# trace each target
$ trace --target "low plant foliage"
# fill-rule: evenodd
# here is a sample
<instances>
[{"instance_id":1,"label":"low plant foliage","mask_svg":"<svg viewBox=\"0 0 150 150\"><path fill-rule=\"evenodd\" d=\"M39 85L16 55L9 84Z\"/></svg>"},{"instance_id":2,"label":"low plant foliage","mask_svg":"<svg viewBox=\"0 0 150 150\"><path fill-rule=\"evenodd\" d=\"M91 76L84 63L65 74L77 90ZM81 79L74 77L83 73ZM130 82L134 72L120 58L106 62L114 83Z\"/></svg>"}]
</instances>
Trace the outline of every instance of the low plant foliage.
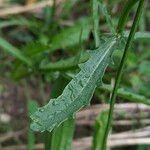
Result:
<instances>
[{"instance_id":1,"label":"low plant foliage","mask_svg":"<svg viewBox=\"0 0 150 150\"><path fill-rule=\"evenodd\" d=\"M148 50L141 53L141 57L137 59L135 51L131 51L133 42L138 43L136 47L144 48L142 42L146 42L150 40L150 33L145 31L143 25L139 24L143 9L145 0L129 0L121 2L124 3L123 9L117 25L117 18L113 19L109 12L109 7L101 0L92 0L90 4L92 13L89 15L78 18L72 21L68 14L73 10L74 5L78 6L79 0L71 1L66 0L61 9L63 10L63 14L60 14L60 21L57 16L57 8L55 1L52 7L46 7L43 12L42 16L38 16L34 18L27 19L22 16L14 18L0 22L0 31L6 28L15 26L21 30L13 30L17 32L10 33L9 36L13 36L15 40L13 41L19 41L20 45L16 47L7 40L7 36L4 35L0 37L0 47L3 51L2 59L5 59L6 55L12 59L12 64L5 62L7 67L12 70L8 73L13 80L19 81L22 79L33 79L40 78L41 84L48 81L49 84L53 83L51 95L47 103L40 107L35 101L31 100L30 90L26 86L26 97L28 101L28 115L31 119L29 122L31 129L28 129L28 149L30 150L34 149L35 140L36 138L33 131L39 132L43 132L45 145L45 150L70 150L72 142L75 125L75 117L77 112L83 108L89 105L94 94L98 96L104 93L104 91L111 93L110 101L105 97L105 103L110 102L110 107L108 111L102 111L96 119L95 124L93 137L92 150L105 150L106 148L108 134L111 127L111 125L114 107L116 100L116 96L122 97L125 102L125 100L150 105L148 81L147 77L149 73L149 62L148 58L149 54ZM129 14L135 5L138 4L132 26L130 31L126 31L125 27L127 23ZM108 66L111 71L114 69L117 74L115 78L115 82L114 87L108 84L114 75L113 73L111 74L105 73ZM124 88L118 88L123 77L125 84ZM129 76L131 70L139 70L136 72L133 71L133 78ZM125 73L124 71L125 64L129 65ZM103 83L104 74L107 76L105 81L108 83ZM62 22L68 17L70 21L69 23L67 22ZM19 34L28 35L24 38ZM85 5L89 10L89 3ZM66 28L63 24L69 24ZM139 26L140 31L136 32L136 31ZM111 6L113 2L109 1ZM0 67L4 67L0 63ZM140 64L138 68L136 64ZM43 93L43 89L39 92ZM26 27L25 30L21 28ZM135 87L142 87L138 89Z\"/></svg>"}]
</instances>

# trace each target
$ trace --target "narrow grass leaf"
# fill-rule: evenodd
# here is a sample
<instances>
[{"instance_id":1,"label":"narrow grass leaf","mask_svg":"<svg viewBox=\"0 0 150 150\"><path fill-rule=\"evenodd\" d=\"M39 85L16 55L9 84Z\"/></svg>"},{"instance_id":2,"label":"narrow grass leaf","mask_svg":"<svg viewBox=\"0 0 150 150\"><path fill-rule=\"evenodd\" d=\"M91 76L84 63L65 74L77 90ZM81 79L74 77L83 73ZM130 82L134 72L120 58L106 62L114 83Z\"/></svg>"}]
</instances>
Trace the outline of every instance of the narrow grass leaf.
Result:
<instances>
[{"instance_id":1,"label":"narrow grass leaf","mask_svg":"<svg viewBox=\"0 0 150 150\"><path fill-rule=\"evenodd\" d=\"M93 22L93 26L94 32L93 30L94 34L95 42L95 46L98 47L99 45L100 40L99 37L99 21L98 6L98 0L92 0L92 8Z\"/></svg>"},{"instance_id":2,"label":"narrow grass leaf","mask_svg":"<svg viewBox=\"0 0 150 150\"><path fill-rule=\"evenodd\" d=\"M150 32L136 32L134 38L134 40L150 40ZM127 30L125 33L124 31L124 36L127 38L129 36L129 32Z\"/></svg>"},{"instance_id":3,"label":"narrow grass leaf","mask_svg":"<svg viewBox=\"0 0 150 150\"><path fill-rule=\"evenodd\" d=\"M20 26L29 26L29 24L28 20L27 20L24 18L17 18L19 19L14 19L6 21L0 21L0 29L7 27L13 26L17 26L15 25Z\"/></svg>"},{"instance_id":4,"label":"narrow grass leaf","mask_svg":"<svg viewBox=\"0 0 150 150\"><path fill-rule=\"evenodd\" d=\"M105 133L105 128L107 124L108 112L109 111L104 111L100 112L100 113L96 119L94 130L93 140L92 149L93 150L102 150L102 144Z\"/></svg>"},{"instance_id":5,"label":"narrow grass leaf","mask_svg":"<svg viewBox=\"0 0 150 150\"><path fill-rule=\"evenodd\" d=\"M116 32L115 33L115 28L113 24L112 20L109 14L105 5L106 4L103 4L102 0L99 0L99 6L101 10L103 15L105 16L107 24L111 32L111 33L115 34Z\"/></svg>"},{"instance_id":6,"label":"narrow grass leaf","mask_svg":"<svg viewBox=\"0 0 150 150\"><path fill-rule=\"evenodd\" d=\"M129 13L132 8L139 0L128 0L126 3L120 16L119 23L118 21L117 33L119 33L119 34L123 32L124 28L128 18Z\"/></svg>"},{"instance_id":7,"label":"narrow grass leaf","mask_svg":"<svg viewBox=\"0 0 150 150\"><path fill-rule=\"evenodd\" d=\"M80 59L78 55L78 53L76 56L72 56L72 57L66 59L62 59L56 62L51 62L47 63L43 62L40 64L40 69L43 71L56 71L60 70L58 71L71 69L73 68L78 66L77 65L80 63L82 63L88 60L89 56L90 55L86 52L82 53L81 54Z\"/></svg>"},{"instance_id":8,"label":"narrow grass leaf","mask_svg":"<svg viewBox=\"0 0 150 150\"><path fill-rule=\"evenodd\" d=\"M140 95L124 89L123 88L119 88L117 91L117 96L124 98L121 100L125 100L126 102L126 100L137 103L142 103L148 105L150 105L150 99L144 96L145 95ZM99 87L99 89L104 90L110 92L112 92L113 89L111 85L104 85L103 83L103 86Z\"/></svg>"},{"instance_id":9,"label":"narrow grass leaf","mask_svg":"<svg viewBox=\"0 0 150 150\"><path fill-rule=\"evenodd\" d=\"M32 65L31 60L27 57L15 47L13 46L4 39L0 37L0 48L1 46L4 50L5 51L17 58L24 63L30 66Z\"/></svg>"},{"instance_id":10,"label":"narrow grass leaf","mask_svg":"<svg viewBox=\"0 0 150 150\"><path fill-rule=\"evenodd\" d=\"M82 42L88 39L91 28L91 27L90 23L88 19L84 19L82 20L78 23L74 25L74 26L63 30L58 34L53 37L51 41L51 45L50 50L52 52L59 48L64 48L73 46L78 44L79 42L80 35L81 33L81 29L82 31L82 35L81 40Z\"/></svg>"},{"instance_id":11,"label":"narrow grass leaf","mask_svg":"<svg viewBox=\"0 0 150 150\"><path fill-rule=\"evenodd\" d=\"M64 122L57 128L51 133L53 133L52 137L51 146L51 150L71 150L72 141L74 128L75 120L72 118L70 118Z\"/></svg>"},{"instance_id":12,"label":"narrow grass leaf","mask_svg":"<svg viewBox=\"0 0 150 150\"><path fill-rule=\"evenodd\" d=\"M89 51L90 57L88 61L83 64L80 65L80 71L69 83L65 88L61 95L58 97L50 100L48 104L40 108L32 115L31 114L31 118L33 121L32 125L31 123L31 128L35 131L39 131L44 132L45 130L50 131L61 124L63 121L74 116L76 112L85 106L89 104L94 92L97 85L102 83L102 79L104 72L110 61L111 57L112 54L117 43L117 41L116 37L111 37L113 38L108 38L98 49L91 51Z\"/></svg>"},{"instance_id":13,"label":"narrow grass leaf","mask_svg":"<svg viewBox=\"0 0 150 150\"><path fill-rule=\"evenodd\" d=\"M21 52L22 50L23 52L28 58L29 56L31 60L32 58L32 64L36 69L37 71L39 67L39 63L41 63L42 59L46 58L45 57L45 53L49 47L46 45L39 42L32 42L30 43L29 43L21 48ZM25 66L24 64L20 63L20 61L16 61L16 63L14 65L14 69L12 71L11 75L13 79L18 80L22 78L30 75L34 73L33 71L35 70L35 69L33 70L32 68L32 70Z\"/></svg>"}]
</instances>

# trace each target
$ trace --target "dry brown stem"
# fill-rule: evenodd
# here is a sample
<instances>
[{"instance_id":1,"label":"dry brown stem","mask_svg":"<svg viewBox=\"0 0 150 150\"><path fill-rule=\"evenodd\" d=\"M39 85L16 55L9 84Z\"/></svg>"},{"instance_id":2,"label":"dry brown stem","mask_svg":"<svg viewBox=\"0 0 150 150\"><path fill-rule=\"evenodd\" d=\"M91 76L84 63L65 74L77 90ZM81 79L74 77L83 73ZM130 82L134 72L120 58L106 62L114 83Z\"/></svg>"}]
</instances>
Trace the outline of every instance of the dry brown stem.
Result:
<instances>
[{"instance_id":1,"label":"dry brown stem","mask_svg":"<svg viewBox=\"0 0 150 150\"><path fill-rule=\"evenodd\" d=\"M6 8L0 9L0 17L5 17L9 15L13 15L22 13L29 12L34 10L38 10L43 8L47 6L51 6L53 5L53 1L51 0L46 0L48 1L37 2L39 3L34 3L29 5L21 6L14 6Z\"/></svg>"},{"instance_id":2,"label":"dry brown stem","mask_svg":"<svg viewBox=\"0 0 150 150\"><path fill-rule=\"evenodd\" d=\"M140 124L146 124L146 125L150 124L150 118L149 120L150 114L150 107L146 105L142 104L128 103L124 103L126 104L116 104L115 109L114 120L116 120L112 123L115 125L125 125ZM76 121L78 125L93 125L95 121L96 116L101 112L108 109L108 105L96 104L98 105L94 105L82 110L83 111L78 112L76 118L77 121Z\"/></svg>"}]
</instances>

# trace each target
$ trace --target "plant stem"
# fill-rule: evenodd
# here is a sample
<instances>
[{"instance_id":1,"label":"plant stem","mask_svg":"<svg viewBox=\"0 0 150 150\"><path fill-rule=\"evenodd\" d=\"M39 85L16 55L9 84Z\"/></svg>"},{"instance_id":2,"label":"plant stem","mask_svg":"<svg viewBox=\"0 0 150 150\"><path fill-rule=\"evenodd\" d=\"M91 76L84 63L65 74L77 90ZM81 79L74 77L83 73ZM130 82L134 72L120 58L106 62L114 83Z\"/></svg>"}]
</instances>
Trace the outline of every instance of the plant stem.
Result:
<instances>
[{"instance_id":1,"label":"plant stem","mask_svg":"<svg viewBox=\"0 0 150 150\"><path fill-rule=\"evenodd\" d=\"M99 45L100 40L99 37L99 31L98 26L99 28L99 23L98 8L98 0L92 0L92 8L93 22L93 31L94 35L95 45L97 48Z\"/></svg>"},{"instance_id":2,"label":"plant stem","mask_svg":"<svg viewBox=\"0 0 150 150\"><path fill-rule=\"evenodd\" d=\"M117 91L117 96L122 97L124 101L125 99L131 101L131 102L142 103L148 105L150 105L150 99L149 99L146 97L145 96L130 92L125 90L121 88L120 87ZM113 88L112 89L111 85L104 85L98 88L98 89L109 92L112 92Z\"/></svg>"},{"instance_id":3,"label":"plant stem","mask_svg":"<svg viewBox=\"0 0 150 150\"><path fill-rule=\"evenodd\" d=\"M143 6L144 6L144 1L146 0L140 0L136 13L132 27L126 44L123 55L121 61L119 68L117 72L117 74L114 87L113 90L110 100L110 107L108 116L108 120L105 132L105 137L104 135L102 150L104 150L106 147L106 142L110 128L111 128L112 116L113 116L114 106L116 100L117 90L119 86L121 79L121 78L127 57L132 41L135 34L138 23L141 15Z\"/></svg>"},{"instance_id":4,"label":"plant stem","mask_svg":"<svg viewBox=\"0 0 150 150\"><path fill-rule=\"evenodd\" d=\"M117 33L121 34L123 32L128 16L131 9L139 0L128 0L122 12L121 16L119 20L117 29Z\"/></svg>"},{"instance_id":5,"label":"plant stem","mask_svg":"<svg viewBox=\"0 0 150 150\"><path fill-rule=\"evenodd\" d=\"M113 22L114 21L110 18L112 17L110 16L104 3L103 0L99 0L98 3L99 1L99 6L101 10L102 13L106 19L107 26L108 26L112 34L115 34L116 33L115 28Z\"/></svg>"}]
</instances>

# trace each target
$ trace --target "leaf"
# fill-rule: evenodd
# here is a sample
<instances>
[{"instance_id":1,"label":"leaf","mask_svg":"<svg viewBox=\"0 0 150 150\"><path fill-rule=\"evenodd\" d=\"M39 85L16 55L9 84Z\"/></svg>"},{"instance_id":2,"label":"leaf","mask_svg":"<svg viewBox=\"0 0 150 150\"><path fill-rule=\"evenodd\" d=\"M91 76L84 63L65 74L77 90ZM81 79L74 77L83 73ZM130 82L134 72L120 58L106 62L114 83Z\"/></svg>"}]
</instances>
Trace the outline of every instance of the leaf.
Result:
<instances>
[{"instance_id":1,"label":"leaf","mask_svg":"<svg viewBox=\"0 0 150 150\"><path fill-rule=\"evenodd\" d=\"M28 150L33 150L34 148L35 140L35 136L33 131L29 128L28 129ZM36 101L29 99L27 104L28 110L28 114L29 116L36 111L38 107L38 103Z\"/></svg>"},{"instance_id":2,"label":"leaf","mask_svg":"<svg viewBox=\"0 0 150 150\"><path fill-rule=\"evenodd\" d=\"M113 24L112 20L109 14L105 5L106 4L103 4L102 0L99 0L99 6L101 10L103 15L105 16L107 24L111 32L111 33L115 34L116 32L115 33L115 28Z\"/></svg>"},{"instance_id":3,"label":"leaf","mask_svg":"<svg viewBox=\"0 0 150 150\"><path fill-rule=\"evenodd\" d=\"M150 38L150 32L136 32L133 40L136 41L140 42L142 39L142 41L145 40L149 40ZM123 32L122 38L123 40L127 39L129 35L129 31L124 31L126 32ZM109 36L113 36L113 34L111 33L106 33L102 35L106 36L109 37Z\"/></svg>"},{"instance_id":4,"label":"leaf","mask_svg":"<svg viewBox=\"0 0 150 150\"><path fill-rule=\"evenodd\" d=\"M150 105L150 99L146 97L143 95L137 94L132 91L132 92L129 90L123 88L119 88L117 91L117 96L121 97L123 101L124 99L126 102L126 100L137 103L142 103L146 105ZM103 86L99 87L99 89L110 92L112 92L113 88L111 85L107 85L103 84Z\"/></svg>"},{"instance_id":5,"label":"leaf","mask_svg":"<svg viewBox=\"0 0 150 150\"><path fill-rule=\"evenodd\" d=\"M139 65L139 69L138 69L140 74L141 74L148 77L150 74L150 66L149 68L150 64L150 61L147 60L146 62L146 60L144 61Z\"/></svg>"},{"instance_id":6,"label":"leaf","mask_svg":"<svg viewBox=\"0 0 150 150\"><path fill-rule=\"evenodd\" d=\"M37 102L38 101L32 100L28 100L28 110L29 116L32 114L37 111L37 109L39 106Z\"/></svg>"},{"instance_id":7,"label":"leaf","mask_svg":"<svg viewBox=\"0 0 150 150\"><path fill-rule=\"evenodd\" d=\"M14 67L11 73L11 78L17 81L18 80L28 76L29 78L29 74L30 75L34 73L33 70L28 68L19 62L17 63L19 64L14 64L14 66L12 67Z\"/></svg>"},{"instance_id":8,"label":"leaf","mask_svg":"<svg viewBox=\"0 0 150 150\"><path fill-rule=\"evenodd\" d=\"M96 119L94 130L93 140L92 149L93 150L102 150L102 145L103 139L105 135L105 128L107 124L108 112L109 111L102 111L98 116Z\"/></svg>"},{"instance_id":9,"label":"leaf","mask_svg":"<svg viewBox=\"0 0 150 150\"><path fill-rule=\"evenodd\" d=\"M45 142L45 149L48 150L69 150L71 149L71 145L73 136L75 122L73 118L72 118L63 122L59 127L55 129L50 133L47 133L46 131ZM62 76L60 76L56 81L53 86L51 94L51 98L54 98L58 96L62 93L62 91L67 84L68 83L68 79L67 79Z\"/></svg>"},{"instance_id":10,"label":"leaf","mask_svg":"<svg viewBox=\"0 0 150 150\"><path fill-rule=\"evenodd\" d=\"M136 32L134 38L134 40L149 40L150 38L150 32ZM124 37L128 38L127 37L129 36L129 32L127 31L125 32L124 33Z\"/></svg>"},{"instance_id":11,"label":"leaf","mask_svg":"<svg viewBox=\"0 0 150 150\"><path fill-rule=\"evenodd\" d=\"M64 48L73 46L79 43L80 33L81 35L81 29L82 31L82 35L81 40L82 42L88 39L90 31L91 28L90 23L88 19L84 19L80 21L78 21L80 22L74 25L74 26L63 30L58 34L53 37L51 41L51 49L50 47L51 52L59 48Z\"/></svg>"},{"instance_id":12,"label":"leaf","mask_svg":"<svg viewBox=\"0 0 150 150\"><path fill-rule=\"evenodd\" d=\"M22 49L26 55L32 57L30 58L34 58L40 54L45 52L48 51L49 47L49 46L38 41L34 41L36 42L31 42L24 46Z\"/></svg>"},{"instance_id":13,"label":"leaf","mask_svg":"<svg viewBox=\"0 0 150 150\"><path fill-rule=\"evenodd\" d=\"M124 28L127 21L128 15L129 17L129 12L130 12L132 8L139 0L131 0L127 1L127 3L125 5L121 14L121 16L119 20L117 30L118 30L117 33L122 33Z\"/></svg>"},{"instance_id":14,"label":"leaf","mask_svg":"<svg viewBox=\"0 0 150 150\"><path fill-rule=\"evenodd\" d=\"M18 19L13 19L6 21L0 21L0 29L3 28L11 26L17 26L15 25L19 26L17 25L22 26L29 26L29 22L24 18L16 18Z\"/></svg>"},{"instance_id":15,"label":"leaf","mask_svg":"<svg viewBox=\"0 0 150 150\"><path fill-rule=\"evenodd\" d=\"M78 60L79 55L78 57L78 53L76 56L72 56L72 57L66 59L62 59L56 62L51 62L47 63L43 62L40 64L40 69L43 71L56 71L71 69L75 67L77 67L78 63L82 63L88 60L89 56L88 57L88 53L84 52L85 53L81 53L81 58L80 56L79 60L76 61L77 58Z\"/></svg>"},{"instance_id":16,"label":"leaf","mask_svg":"<svg viewBox=\"0 0 150 150\"><path fill-rule=\"evenodd\" d=\"M43 44L39 42L31 42L29 43L21 48L21 49L28 58L29 56L31 60L32 58L32 63L34 67L34 69L35 67L37 72L39 65L39 64L45 56L46 51L49 47L48 46ZM27 67L21 63L19 62L21 61L16 61L15 65L14 63L14 68L11 74L12 78L16 80L20 80L18 79L31 75L29 74L33 74L35 69L33 70L32 68L32 70Z\"/></svg>"},{"instance_id":17,"label":"leaf","mask_svg":"<svg viewBox=\"0 0 150 150\"><path fill-rule=\"evenodd\" d=\"M50 131L55 127L59 125L65 120L74 116L76 112L85 106L89 104L94 92L97 85L97 84L101 84L101 80L103 76L105 70L110 61L111 56L117 43L117 41L116 37L111 37L113 38L108 38L106 42L103 43L97 50L89 51L90 58L89 59L86 63L82 64L79 66L81 70L80 71L69 83L65 88L61 95L55 99L51 99L48 104L42 107L32 115L31 116L32 121L33 119L33 123L31 124L31 128L36 131L42 131L40 132L46 131L44 130Z\"/></svg>"},{"instance_id":18,"label":"leaf","mask_svg":"<svg viewBox=\"0 0 150 150\"><path fill-rule=\"evenodd\" d=\"M99 9L98 4L98 0L92 0L92 8L93 22L93 28L94 32L93 30L95 42L95 46L98 47L100 42L99 35L99 20L98 7Z\"/></svg>"},{"instance_id":19,"label":"leaf","mask_svg":"<svg viewBox=\"0 0 150 150\"><path fill-rule=\"evenodd\" d=\"M76 121L72 118L69 119L64 122L57 128L51 133L53 133L52 137L51 146L51 150L70 150L71 148L73 134L75 122Z\"/></svg>"},{"instance_id":20,"label":"leaf","mask_svg":"<svg viewBox=\"0 0 150 150\"><path fill-rule=\"evenodd\" d=\"M32 64L31 60L27 57L20 51L15 47L13 46L4 39L0 37L0 48L1 46L4 50L5 51L17 58L24 63L30 66L32 65Z\"/></svg>"}]
</instances>

